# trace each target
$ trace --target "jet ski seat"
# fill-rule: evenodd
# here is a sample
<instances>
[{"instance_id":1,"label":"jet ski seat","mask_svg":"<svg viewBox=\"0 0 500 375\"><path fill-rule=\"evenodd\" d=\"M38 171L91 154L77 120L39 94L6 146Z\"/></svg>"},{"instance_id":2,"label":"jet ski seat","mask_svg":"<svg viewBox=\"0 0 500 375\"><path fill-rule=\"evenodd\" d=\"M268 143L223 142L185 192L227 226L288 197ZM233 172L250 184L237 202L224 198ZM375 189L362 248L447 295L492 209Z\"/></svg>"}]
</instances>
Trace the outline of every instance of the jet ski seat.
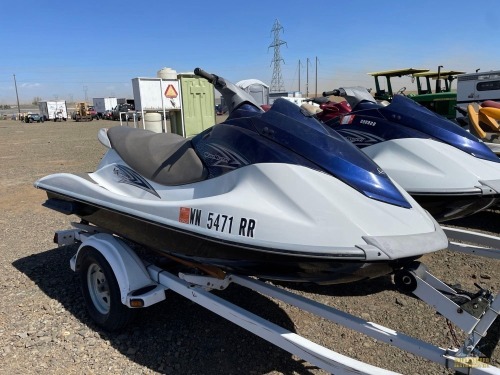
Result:
<instances>
[{"instance_id":1,"label":"jet ski seat","mask_svg":"<svg viewBox=\"0 0 500 375\"><path fill-rule=\"evenodd\" d=\"M107 134L111 146L128 165L142 176L153 181L163 185L179 185L192 183L203 180L208 176L208 171L196 153L190 140L173 133L155 133L148 130L117 126L108 129Z\"/></svg>"},{"instance_id":2,"label":"jet ski seat","mask_svg":"<svg viewBox=\"0 0 500 375\"><path fill-rule=\"evenodd\" d=\"M500 120L500 109L492 107L481 107L478 112L480 124L485 124L486 127L485 131L489 131L500 132L500 125L497 120Z\"/></svg>"},{"instance_id":3,"label":"jet ski seat","mask_svg":"<svg viewBox=\"0 0 500 375\"><path fill-rule=\"evenodd\" d=\"M500 109L500 102L492 100L487 100L483 102L482 101L481 105L484 109L484 107L488 107Z\"/></svg>"},{"instance_id":4,"label":"jet ski seat","mask_svg":"<svg viewBox=\"0 0 500 375\"><path fill-rule=\"evenodd\" d=\"M305 110L312 115L314 115L322 112L323 110L318 107L308 103L302 103L300 107Z\"/></svg>"},{"instance_id":5,"label":"jet ski seat","mask_svg":"<svg viewBox=\"0 0 500 375\"><path fill-rule=\"evenodd\" d=\"M479 117L478 113L479 111L479 107L476 102L471 104L468 104L467 109L468 116L470 125L470 132L478 137L478 138L483 139L486 137L486 133L481 127L479 123Z\"/></svg>"}]
</instances>

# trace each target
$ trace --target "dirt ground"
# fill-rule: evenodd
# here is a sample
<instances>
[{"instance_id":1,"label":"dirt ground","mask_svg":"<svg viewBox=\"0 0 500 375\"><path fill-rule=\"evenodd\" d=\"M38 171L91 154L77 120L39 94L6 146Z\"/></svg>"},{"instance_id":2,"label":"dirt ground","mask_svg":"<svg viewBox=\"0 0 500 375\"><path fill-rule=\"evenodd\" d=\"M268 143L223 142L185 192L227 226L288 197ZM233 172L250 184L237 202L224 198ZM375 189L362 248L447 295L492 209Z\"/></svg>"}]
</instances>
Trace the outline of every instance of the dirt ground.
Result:
<instances>
[{"instance_id":1,"label":"dirt ground","mask_svg":"<svg viewBox=\"0 0 500 375\"><path fill-rule=\"evenodd\" d=\"M119 333L108 333L98 328L89 318L85 310L77 276L69 269L69 260L76 250L75 246L57 248L52 241L54 231L69 228L74 217L67 217L42 207L46 195L32 186L35 180L50 173L92 171L106 150L97 140L98 128L119 125L106 121L27 124L4 119L0 123L0 290L0 374L91 374L95 373L130 374L324 374L324 372L243 330L173 293L169 293L165 302L143 310L130 327ZM283 285L285 289L444 348L455 346L454 337L444 319L421 301L396 291L389 277L367 282L335 286ZM220 295L288 329L341 353L383 368L406 374L449 374L453 372L290 306L232 285ZM475 291L474 283L500 292L500 261L442 251L424 257L423 261L437 277L452 284L460 283L464 289ZM491 210L453 224L500 234L499 212ZM492 356L492 364L500 365L500 351L497 347ZM458 339L463 341L464 335L457 332Z\"/></svg>"}]
</instances>

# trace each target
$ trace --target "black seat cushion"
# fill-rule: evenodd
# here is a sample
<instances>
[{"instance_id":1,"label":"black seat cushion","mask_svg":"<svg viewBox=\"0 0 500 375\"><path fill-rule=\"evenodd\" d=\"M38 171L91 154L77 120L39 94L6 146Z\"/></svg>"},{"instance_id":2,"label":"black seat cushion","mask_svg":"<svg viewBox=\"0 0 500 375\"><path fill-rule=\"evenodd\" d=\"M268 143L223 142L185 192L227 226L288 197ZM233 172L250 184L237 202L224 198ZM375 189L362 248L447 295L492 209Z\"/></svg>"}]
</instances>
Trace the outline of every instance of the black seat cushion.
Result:
<instances>
[{"instance_id":1,"label":"black seat cushion","mask_svg":"<svg viewBox=\"0 0 500 375\"><path fill-rule=\"evenodd\" d=\"M141 129L118 126L109 129L107 133L112 147L129 166L146 178L163 185L178 185L192 183L205 179L208 173L202 162L193 148L191 141L176 134L168 133L157 133Z\"/></svg>"}]
</instances>

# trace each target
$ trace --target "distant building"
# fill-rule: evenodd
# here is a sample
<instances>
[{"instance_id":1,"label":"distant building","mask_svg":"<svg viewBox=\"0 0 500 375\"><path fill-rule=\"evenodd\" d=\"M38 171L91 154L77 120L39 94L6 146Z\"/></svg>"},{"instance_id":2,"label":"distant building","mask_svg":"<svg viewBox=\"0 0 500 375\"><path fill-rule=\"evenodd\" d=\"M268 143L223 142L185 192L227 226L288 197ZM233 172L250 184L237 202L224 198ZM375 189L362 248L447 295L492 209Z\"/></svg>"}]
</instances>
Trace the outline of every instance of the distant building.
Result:
<instances>
[{"instance_id":1,"label":"distant building","mask_svg":"<svg viewBox=\"0 0 500 375\"><path fill-rule=\"evenodd\" d=\"M240 87L245 91L249 93L259 105L265 105L270 104L270 99L269 86L259 80L255 79L246 79L248 80L243 80L236 83L236 86Z\"/></svg>"},{"instance_id":2,"label":"distant building","mask_svg":"<svg viewBox=\"0 0 500 375\"><path fill-rule=\"evenodd\" d=\"M295 92L274 92L270 94L270 96L269 100L270 100L269 104L272 105L275 100L279 98L283 98L288 100L300 106L305 100L306 98L302 97L302 93L298 91L293 91Z\"/></svg>"}]
</instances>

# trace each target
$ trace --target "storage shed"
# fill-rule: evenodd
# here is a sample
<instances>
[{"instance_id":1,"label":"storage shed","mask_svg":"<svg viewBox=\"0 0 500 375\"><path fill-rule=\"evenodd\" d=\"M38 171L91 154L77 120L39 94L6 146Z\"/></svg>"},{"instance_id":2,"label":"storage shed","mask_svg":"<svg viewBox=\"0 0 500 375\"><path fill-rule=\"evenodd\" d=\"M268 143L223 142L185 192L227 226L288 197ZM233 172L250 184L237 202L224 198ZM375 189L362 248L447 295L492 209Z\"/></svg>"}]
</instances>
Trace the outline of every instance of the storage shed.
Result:
<instances>
[{"instance_id":1,"label":"storage shed","mask_svg":"<svg viewBox=\"0 0 500 375\"><path fill-rule=\"evenodd\" d=\"M259 80L255 79L246 79L248 80L243 80L236 83L236 86L240 87L251 95L256 101L260 105L265 105L269 104L269 86Z\"/></svg>"}]
</instances>

